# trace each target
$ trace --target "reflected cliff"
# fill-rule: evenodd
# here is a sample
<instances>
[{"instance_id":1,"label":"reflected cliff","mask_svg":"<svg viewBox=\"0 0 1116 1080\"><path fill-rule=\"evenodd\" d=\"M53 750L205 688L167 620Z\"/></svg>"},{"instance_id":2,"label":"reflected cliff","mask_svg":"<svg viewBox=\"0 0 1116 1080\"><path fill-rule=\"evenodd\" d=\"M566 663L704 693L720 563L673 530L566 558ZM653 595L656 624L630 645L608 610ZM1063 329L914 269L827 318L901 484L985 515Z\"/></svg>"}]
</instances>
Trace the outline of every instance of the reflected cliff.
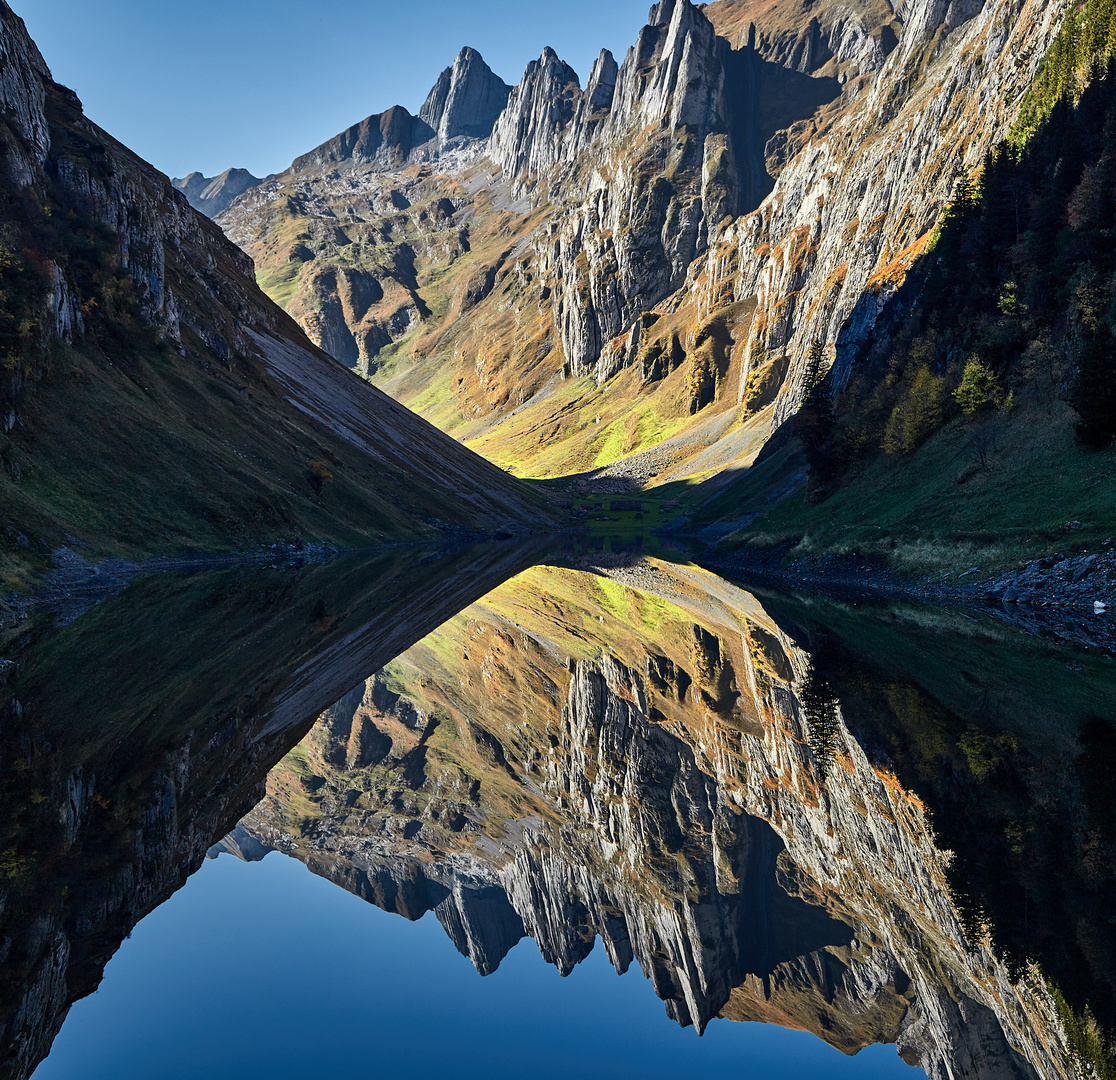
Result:
<instances>
[{"instance_id":1,"label":"reflected cliff","mask_svg":"<svg viewBox=\"0 0 1116 1080\"><path fill-rule=\"evenodd\" d=\"M1116 1025L1113 936L1116 672L1089 624L1016 627L988 615L904 606L877 608L744 589L692 565L626 553L493 544L417 556L413 551L305 565L223 569L142 579L62 628L41 620L0 641L7 664L0 666L0 1075L27 1076L47 1051L72 1002L94 990L120 941L211 855L226 851L250 861L278 849L374 905L414 920L432 910L457 949L487 976L525 936L565 975L600 945L618 972L638 967L680 1025L756 1020L813 1033L847 1055L881 1041L934 1078L1053 1078L1089 1075L1080 1057L1085 1006L1104 1028Z\"/></svg>"},{"instance_id":2,"label":"reflected cliff","mask_svg":"<svg viewBox=\"0 0 1116 1080\"><path fill-rule=\"evenodd\" d=\"M415 919L432 909L455 945L486 975L524 935L534 938L547 961L566 974L600 941L618 972L636 961L675 1020L702 1028L715 1018L765 1021L813 1032L846 1054L885 1041L932 1077L1072 1077L1079 1070L1046 977L1099 1004L1098 979L1071 984L1046 945L1068 907L1030 908L1027 937L1010 948L994 929L996 883L1014 872L999 862L1004 844L1041 845L1057 827L1053 820L1031 841L1001 827L1006 749L1057 768L1080 750L1078 712L1116 716L1116 683L1109 663L980 618L918 609L870 611L813 600L756 596L695 567L617 557L528 569L449 621L334 704L268 778L267 796L221 847L250 858L278 849L381 908ZM1105 864L1111 845L1093 829L1080 849L1047 858L1078 882L1086 854ZM1111 943L1110 925L1078 897L1095 961ZM1046 810L1029 788L1014 793L1040 821Z\"/></svg>"},{"instance_id":3,"label":"reflected cliff","mask_svg":"<svg viewBox=\"0 0 1116 1080\"><path fill-rule=\"evenodd\" d=\"M61 629L42 618L8 631L0 641L5 659L0 674L0 1076L24 1077L48 1051L71 1003L97 989L105 964L138 920L172 894L203 861L206 850L263 796L263 778L332 701L459 610L538 557L539 551L492 543L445 553L398 552L377 558L351 557L319 565L228 568L190 575L162 574L142 579Z\"/></svg>"}]
</instances>

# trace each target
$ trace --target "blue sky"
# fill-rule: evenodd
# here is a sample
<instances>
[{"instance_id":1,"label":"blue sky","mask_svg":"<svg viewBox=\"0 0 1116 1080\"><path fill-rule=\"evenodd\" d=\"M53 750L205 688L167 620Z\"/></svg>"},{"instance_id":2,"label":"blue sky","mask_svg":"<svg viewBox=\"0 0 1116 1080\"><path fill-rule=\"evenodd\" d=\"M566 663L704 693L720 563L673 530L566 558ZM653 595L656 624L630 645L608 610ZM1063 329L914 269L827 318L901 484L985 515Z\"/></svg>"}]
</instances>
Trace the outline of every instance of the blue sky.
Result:
<instances>
[{"instance_id":1,"label":"blue sky","mask_svg":"<svg viewBox=\"0 0 1116 1080\"><path fill-rule=\"evenodd\" d=\"M139 924L109 964L98 993L77 1003L35 1080L290 1080L300 1078L448 1076L460 1080L677 1080L690 1077L722 1077L728 1080L925 1080L925 1072L905 1066L893 1046L873 1045L850 1059L811 1035L767 1025L713 1021L702 1038L671 1021L636 964L621 979L608 964L600 946L565 980L544 963L533 941L520 942L492 975L482 979L456 950L432 914L413 924L374 908L280 854L269 854L261 863L244 865L226 855L205 864L183 889Z\"/></svg>"},{"instance_id":2,"label":"blue sky","mask_svg":"<svg viewBox=\"0 0 1116 1080\"><path fill-rule=\"evenodd\" d=\"M197 0L187 5L141 0L9 0L37 42L56 80L76 89L92 119L166 173L176 177L197 169L211 176L230 166L243 166L260 175L285 168L292 159L364 117L398 103L415 112L438 75L463 45L472 45L507 83L517 83L526 64L550 44L584 79L600 47L611 48L620 60L646 19L649 0L565 0L560 4L535 4L517 0L483 0L471 3L431 0L386 3L381 0Z\"/></svg>"}]
</instances>

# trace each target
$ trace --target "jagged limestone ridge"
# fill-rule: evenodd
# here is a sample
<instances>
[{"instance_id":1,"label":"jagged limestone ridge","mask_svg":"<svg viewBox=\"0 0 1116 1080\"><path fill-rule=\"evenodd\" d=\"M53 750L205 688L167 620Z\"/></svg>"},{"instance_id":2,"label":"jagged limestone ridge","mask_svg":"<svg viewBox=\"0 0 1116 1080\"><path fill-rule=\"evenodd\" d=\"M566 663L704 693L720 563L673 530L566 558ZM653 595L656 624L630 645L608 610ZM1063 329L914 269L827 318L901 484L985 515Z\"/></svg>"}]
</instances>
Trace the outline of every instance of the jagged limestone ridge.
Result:
<instances>
[{"instance_id":1,"label":"jagged limestone ridge","mask_svg":"<svg viewBox=\"0 0 1116 1080\"><path fill-rule=\"evenodd\" d=\"M442 72L420 110L419 116L443 142L460 137L484 139L489 136L497 119L506 106L511 88L494 74L475 49L464 47L451 66Z\"/></svg>"},{"instance_id":2,"label":"jagged limestone ridge","mask_svg":"<svg viewBox=\"0 0 1116 1080\"><path fill-rule=\"evenodd\" d=\"M604 649L597 660L562 661L560 644L578 607L565 603L528 627L496 613L522 611L509 584L414 652L423 699L401 692L399 667L360 688L319 722L313 745L338 747L337 771L338 812L308 806L278 771L269 783L269 797L243 823L250 834L373 901L414 918L432 906L460 949L487 972L500 962L519 923L563 973L584 958L598 935L618 971L637 960L676 1020L702 1026L723 1010L738 1018L792 1016L849 1052L875 1038L893 1042L932 1077L1068 1077L1073 1075L1059 1022L1043 983L1030 975L1016 983L986 942L967 940L944 874L948 856L938 850L921 804L870 762L835 710L829 770L821 780L816 738L802 700L811 660L769 619L753 598L698 571L654 566L609 572L618 583L632 582L620 607L647 612L648 595L682 608L652 608L659 629L633 657ZM522 786L525 816L509 821L485 806L486 785L506 786L510 777ZM477 747L479 796L458 788L452 761L466 761L469 745ZM668 642L667 628L677 616L694 618L689 658ZM432 738L452 717L457 742L437 742L452 767L435 766ZM499 687L525 711L488 709L489 687ZM367 784L362 769L398 760L399 772ZM543 590L565 597L564 589L550 570ZM346 769L364 796L346 796ZM748 974L767 978L768 990L760 994ZM624 636L604 622L601 640Z\"/></svg>"}]
</instances>

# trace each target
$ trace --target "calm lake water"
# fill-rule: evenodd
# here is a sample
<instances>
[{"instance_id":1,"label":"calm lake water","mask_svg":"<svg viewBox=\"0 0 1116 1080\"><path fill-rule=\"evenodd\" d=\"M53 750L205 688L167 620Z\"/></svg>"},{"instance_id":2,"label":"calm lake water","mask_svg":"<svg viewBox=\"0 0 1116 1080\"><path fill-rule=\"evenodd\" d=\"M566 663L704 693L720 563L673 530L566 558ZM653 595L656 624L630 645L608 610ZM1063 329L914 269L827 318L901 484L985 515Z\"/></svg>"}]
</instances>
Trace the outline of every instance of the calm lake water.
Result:
<instances>
[{"instance_id":1,"label":"calm lake water","mask_svg":"<svg viewBox=\"0 0 1116 1080\"><path fill-rule=\"evenodd\" d=\"M300 864L275 854L257 864L242 864L227 856L207 864L169 901L141 923L109 964L99 993L76 1005L36 1078L115 1080L121 1076L169 1080L366 1074L492 1076L663 1078L706 1072L765 1080L788 1077L917 1077L924 1074L901 1063L891 1047L875 1046L850 1059L813 1036L761 1024L714 1023L702 1038L669 1022L646 981L635 971L619 979L598 948L568 979L561 979L528 942L511 952L497 974L484 979L452 947L431 915L413 925L378 910L306 871Z\"/></svg>"},{"instance_id":2,"label":"calm lake water","mask_svg":"<svg viewBox=\"0 0 1116 1080\"><path fill-rule=\"evenodd\" d=\"M686 561L615 552L481 545L455 552L150 577L75 617L77 607L3 647L15 665L0 688L0 1026L0 1069L19 1078L297 1077L369 1071L496 1076L1071 1077L1081 1068L1082 1032L1114 1027L1116 680L1103 621L1004 611L971 612L785 594L732 582Z\"/></svg>"}]
</instances>

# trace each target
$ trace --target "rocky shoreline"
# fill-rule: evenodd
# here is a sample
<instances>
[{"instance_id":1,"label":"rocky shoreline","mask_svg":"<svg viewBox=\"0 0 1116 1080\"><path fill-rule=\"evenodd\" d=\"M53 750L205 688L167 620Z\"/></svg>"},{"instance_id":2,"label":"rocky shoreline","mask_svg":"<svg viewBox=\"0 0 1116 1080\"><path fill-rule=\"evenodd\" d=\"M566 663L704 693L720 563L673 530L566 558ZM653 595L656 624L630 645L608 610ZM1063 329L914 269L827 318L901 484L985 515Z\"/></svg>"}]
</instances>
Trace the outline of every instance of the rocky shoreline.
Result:
<instances>
[{"instance_id":1,"label":"rocky shoreline","mask_svg":"<svg viewBox=\"0 0 1116 1080\"><path fill-rule=\"evenodd\" d=\"M952 585L899 575L882 560L848 556L786 559L791 545L726 553L704 552L695 558L710 570L742 580L790 591L806 591L856 603L901 600L960 607L1007 622L1028 632L1116 654L1116 545L1107 540L1100 551L1068 555L1054 554L1029 561L1020 567L971 584ZM981 572L976 566L960 577Z\"/></svg>"}]
</instances>

